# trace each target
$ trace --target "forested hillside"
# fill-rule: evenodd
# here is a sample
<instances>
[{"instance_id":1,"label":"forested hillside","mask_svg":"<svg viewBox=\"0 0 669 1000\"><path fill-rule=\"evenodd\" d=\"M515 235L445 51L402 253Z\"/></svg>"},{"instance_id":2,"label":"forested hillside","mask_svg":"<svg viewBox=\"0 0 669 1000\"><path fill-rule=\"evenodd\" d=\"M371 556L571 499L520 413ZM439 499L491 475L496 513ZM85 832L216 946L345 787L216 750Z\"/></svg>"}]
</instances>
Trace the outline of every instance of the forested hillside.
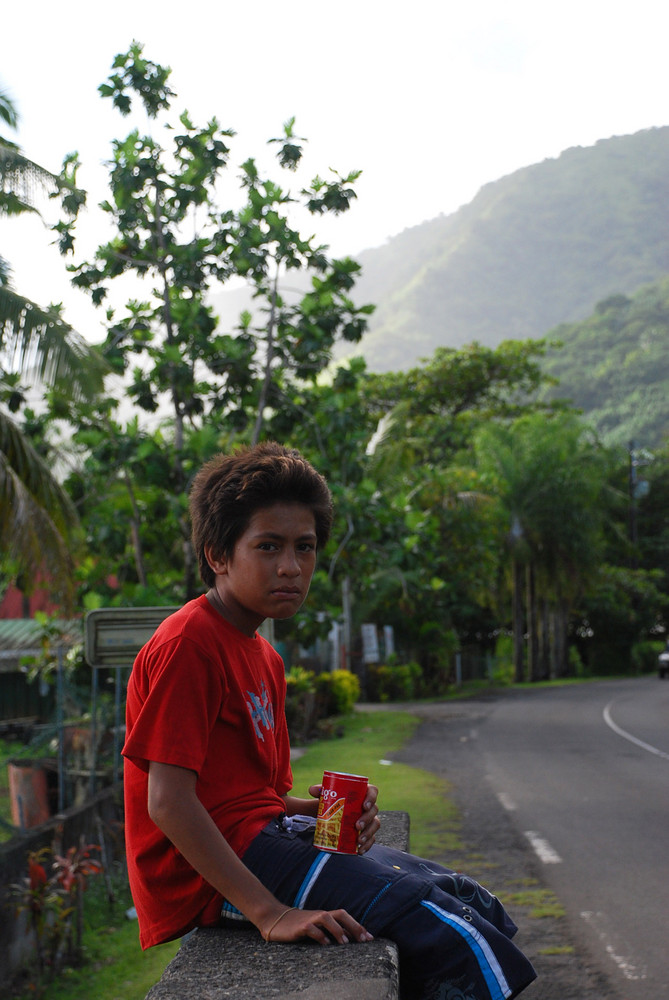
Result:
<instances>
[{"instance_id":1,"label":"forested hillside","mask_svg":"<svg viewBox=\"0 0 669 1000\"><path fill-rule=\"evenodd\" d=\"M485 186L471 202L450 216L437 218L401 233L379 248L367 250L357 257L364 268L352 294L356 302L377 305L367 333L353 351L364 355L369 369L378 372L407 370L442 346L457 348L475 341L492 348L507 339L559 338L563 346L548 353L546 369L562 383L555 394L571 400L589 417L607 442L622 444L634 439L651 448L669 433L669 284L664 280L669 274L669 126L600 141L594 147L569 149L559 157L523 169ZM253 307L246 288L216 297L215 306L224 326L233 327L242 309ZM338 353L351 351L347 344Z\"/></svg>"},{"instance_id":2,"label":"forested hillside","mask_svg":"<svg viewBox=\"0 0 669 1000\"><path fill-rule=\"evenodd\" d=\"M621 294L600 302L590 317L579 323L562 325L553 330L550 339L557 338L562 346L551 348L542 367L560 381L552 395L567 398L584 412L606 443L625 445L633 439L640 447L654 448L669 437L669 277L656 284L644 287L631 298Z\"/></svg>"},{"instance_id":3,"label":"forested hillside","mask_svg":"<svg viewBox=\"0 0 669 1000\"><path fill-rule=\"evenodd\" d=\"M586 318L598 302L618 293L629 294L669 273L669 126L600 141L593 147L568 149L558 157L523 169L485 186L467 206L402 233L383 246L358 255L364 271L355 291L356 301L378 304L361 347L371 369L379 371L402 369L431 354L437 346L461 346L475 340L491 347L506 339L540 338L558 324Z\"/></svg>"}]
</instances>

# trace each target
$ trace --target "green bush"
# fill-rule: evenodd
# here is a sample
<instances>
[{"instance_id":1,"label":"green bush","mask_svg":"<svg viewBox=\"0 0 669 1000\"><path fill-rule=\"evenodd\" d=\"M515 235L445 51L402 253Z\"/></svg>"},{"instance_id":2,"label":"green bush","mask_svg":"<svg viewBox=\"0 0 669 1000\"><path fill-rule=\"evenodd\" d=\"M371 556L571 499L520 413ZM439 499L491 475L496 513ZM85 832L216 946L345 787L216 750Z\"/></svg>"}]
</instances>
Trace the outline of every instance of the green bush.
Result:
<instances>
[{"instance_id":1,"label":"green bush","mask_svg":"<svg viewBox=\"0 0 669 1000\"><path fill-rule=\"evenodd\" d=\"M291 667L286 674L287 691L288 695L299 694L305 692L311 692L315 691L315 673L300 666L296 665Z\"/></svg>"},{"instance_id":2,"label":"green bush","mask_svg":"<svg viewBox=\"0 0 669 1000\"><path fill-rule=\"evenodd\" d=\"M360 684L356 675L346 670L338 670L317 674L298 665L291 668L286 675L287 688L285 709L288 728L291 742L300 743L310 738L318 728L319 722L329 717L349 714L360 695Z\"/></svg>"},{"instance_id":3,"label":"green bush","mask_svg":"<svg viewBox=\"0 0 669 1000\"><path fill-rule=\"evenodd\" d=\"M285 711L289 735L292 743L304 742L309 736L317 720L317 712L315 686L315 673L298 666L294 666L286 673L286 692Z\"/></svg>"},{"instance_id":4,"label":"green bush","mask_svg":"<svg viewBox=\"0 0 669 1000\"><path fill-rule=\"evenodd\" d=\"M654 672L658 666L658 657L665 647L665 644L661 641L643 641L633 645L631 651L631 660L636 674L650 673Z\"/></svg>"},{"instance_id":5,"label":"green bush","mask_svg":"<svg viewBox=\"0 0 669 1000\"><path fill-rule=\"evenodd\" d=\"M349 714L360 697L361 689L358 677L350 671L341 669L319 674L316 679L316 689L322 704L322 717Z\"/></svg>"},{"instance_id":6,"label":"green bush","mask_svg":"<svg viewBox=\"0 0 669 1000\"><path fill-rule=\"evenodd\" d=\"M513 647L513 638L510 634L500 633L497 638L495 649L493 673L493 681L495 685L504 686L513 684L514 680Z\"/></svg>"},{"instance_id":7,"label":"green bush","mask_svg":"<svg viewBox=\"0 0 669 1000\"><path fill-rule=\"evenodd\" d=\"M412 661L405 664L390 664L376 665L369 668L370 696L371 700L385 702L414 699L420 695L423 677L422 671L418 663Z\"/></svg>"},{"instance_id":8,"label":"green bush","mask_svg":"<svg viewBox=\"0 0 669 1000\"><path fill-rule=\"evenodd\" d=\"M579 651L575 645L569 645L568 650L569 676L580 678L586 676L586 671Z\"/></svg>"}]
</instances>

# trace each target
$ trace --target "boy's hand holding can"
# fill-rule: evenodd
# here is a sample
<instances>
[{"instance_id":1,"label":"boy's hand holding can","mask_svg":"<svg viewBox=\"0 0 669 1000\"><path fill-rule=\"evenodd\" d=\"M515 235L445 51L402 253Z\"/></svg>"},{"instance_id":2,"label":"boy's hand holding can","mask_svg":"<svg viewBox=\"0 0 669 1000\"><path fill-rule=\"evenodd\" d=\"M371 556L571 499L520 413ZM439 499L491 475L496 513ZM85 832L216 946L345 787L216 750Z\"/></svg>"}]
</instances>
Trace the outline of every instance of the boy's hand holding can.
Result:
<instances>
[{"instance_id":1,"label":"boy's hand holding can","mask_svg":"<svg viewBox=\"0 0 669 1000\"><path fill-rule=\"evenodd\" d=\"M313 844L321 849L337 853L364 854L373 844L376 832L380 825L376 803L378 789L373 785L369 785L367 777L340 772L325 771L319 793L319 803L316 827ZM311 794L317 793L318 785L310 790Z\"/></svg>"}]
</instances>

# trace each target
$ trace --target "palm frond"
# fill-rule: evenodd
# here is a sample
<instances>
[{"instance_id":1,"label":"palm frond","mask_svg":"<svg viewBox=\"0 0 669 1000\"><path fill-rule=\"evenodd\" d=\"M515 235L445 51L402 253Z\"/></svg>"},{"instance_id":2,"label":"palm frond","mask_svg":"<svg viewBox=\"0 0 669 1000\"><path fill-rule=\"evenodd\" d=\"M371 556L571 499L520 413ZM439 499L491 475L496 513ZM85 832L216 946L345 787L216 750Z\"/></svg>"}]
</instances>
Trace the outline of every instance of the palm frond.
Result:
<instances>
[{"instance_id":1,"label":"palm frond","mask_svg":"<svg viewBox=\"0 0 669 1000\"><path fill-rule=\"evenodd\" d=\"M385 478L398 478L419 463L419 453L420 443L409 431L409 421L410 401L401 401L381 417L368 449L370 468L373 474L381 475Z\"/></svg>"},{"instance_id":2,"label":"palm frond","mask_svg":"<svg viewBox=\"0 0 669 1000\"><path fill-rule=\"evenodd\" d=\"M66 539L69 532L77 523L76 512L71 501L53 477L50 470L10 418L0 411L0 546L4 555L13 560L28 577L34 578L38 569L49 580L55 597L68 604L72 595L73 566L72 557Z\"/></svg>"},{"instance_id":3,"label":"palm frond","mask_svg":"<svg viewBox=\"0 0 669 1000\"><path fill-rule=\"evenodd\" d=\"M13 129L16 129L18 125L18 115L14 101L5 90L0 90L0 119Z\"/></svg>"},{"instance_id":4,"label":"palm frond","mask_svg":"<svg viewBox=\"0 0 669 1000\"><path fill-rule=\"evenodd\" d=\"M75 399L86 398L101 390L104 377L110 369L102 354L64 321L55 307L44 309L7 286L0 285L0 356L6 369L32 374L38 381L51 386L66 383Z\"/></svg>"},{"instance_id":5,"label":"palm frond","mask_svg":"<svg viewBox=\"0 0 669 1000\"><path fill-rule=\"evenodd\" d=\"M0 287L5 286L9 286L11 283L11 268L8 261L0 255Z\"/></svg>"},{"instance_id":6,"label":"palm frond","mask_svg":"<svg viewBox=\"0 0 669 1000\"><path fill-rule=\"evenodd\" d=\"M76 511L70 498L54 477L52 470L33 447L30 441L8 415L0 411L0 455L5 463L6 475L10 472L19 478L25 489L37 504L43 507L55 528L60 532L65 533L75 527L78 522ZM8 517L14 516L9 507L1 507L3 528ZM0 504L7 500L0 487Z\"/></svg>"},{"instance_id":7,"label":"palm frond","mask_svg":"<svg viewBox=\"0 0 669 1000\"><path fill-rule=\"evenodd\" d=\"M13 215L26 211L34 211L37 194L48 194L57 190L57 179L55 175L25 156L17 145L4 138L0 138L0 214Z\"/></svg>"},{"instance_id":8,"label":"palm frond","mask_svg":"<svg viewBox=\"0 0 669 1000\"><path fill-rule=\"evenodd\" d=\"M483 506L490 506L493 502L493 498L489 495L477 490L468 490L466 491L458 491L455 495L455 500L466 507L473 508L477 508ZM452 503L454 498L445 498L445 503L447 499Z\"/></svg>"}]
</instances>

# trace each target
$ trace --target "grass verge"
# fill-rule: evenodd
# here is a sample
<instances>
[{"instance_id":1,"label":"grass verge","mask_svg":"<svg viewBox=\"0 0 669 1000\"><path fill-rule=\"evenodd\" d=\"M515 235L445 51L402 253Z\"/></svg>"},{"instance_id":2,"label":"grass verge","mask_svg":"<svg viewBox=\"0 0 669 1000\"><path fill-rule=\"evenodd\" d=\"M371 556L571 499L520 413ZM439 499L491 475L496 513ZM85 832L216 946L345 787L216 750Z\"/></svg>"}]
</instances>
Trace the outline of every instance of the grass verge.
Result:
<instances>
[{"instance_id":1,"label":"grass verge","mask_svg":"<svg viewBox=\"0 0 669 1000\"><path fill-rule=\"evenodd\" d=\"M393 756L411 737L420 722L416 717L404 712L359 712L344 721L342 738L315 742L293 763L294 795L307 796L309 785L320 783L324 769L363 774L379 788L379 808L387 810L406 810L411 819L411 852L427 857L462 850L458 812L449 800L449 786L447 782L427 772L393 761Z\"/></svg>"}]
</instances>

